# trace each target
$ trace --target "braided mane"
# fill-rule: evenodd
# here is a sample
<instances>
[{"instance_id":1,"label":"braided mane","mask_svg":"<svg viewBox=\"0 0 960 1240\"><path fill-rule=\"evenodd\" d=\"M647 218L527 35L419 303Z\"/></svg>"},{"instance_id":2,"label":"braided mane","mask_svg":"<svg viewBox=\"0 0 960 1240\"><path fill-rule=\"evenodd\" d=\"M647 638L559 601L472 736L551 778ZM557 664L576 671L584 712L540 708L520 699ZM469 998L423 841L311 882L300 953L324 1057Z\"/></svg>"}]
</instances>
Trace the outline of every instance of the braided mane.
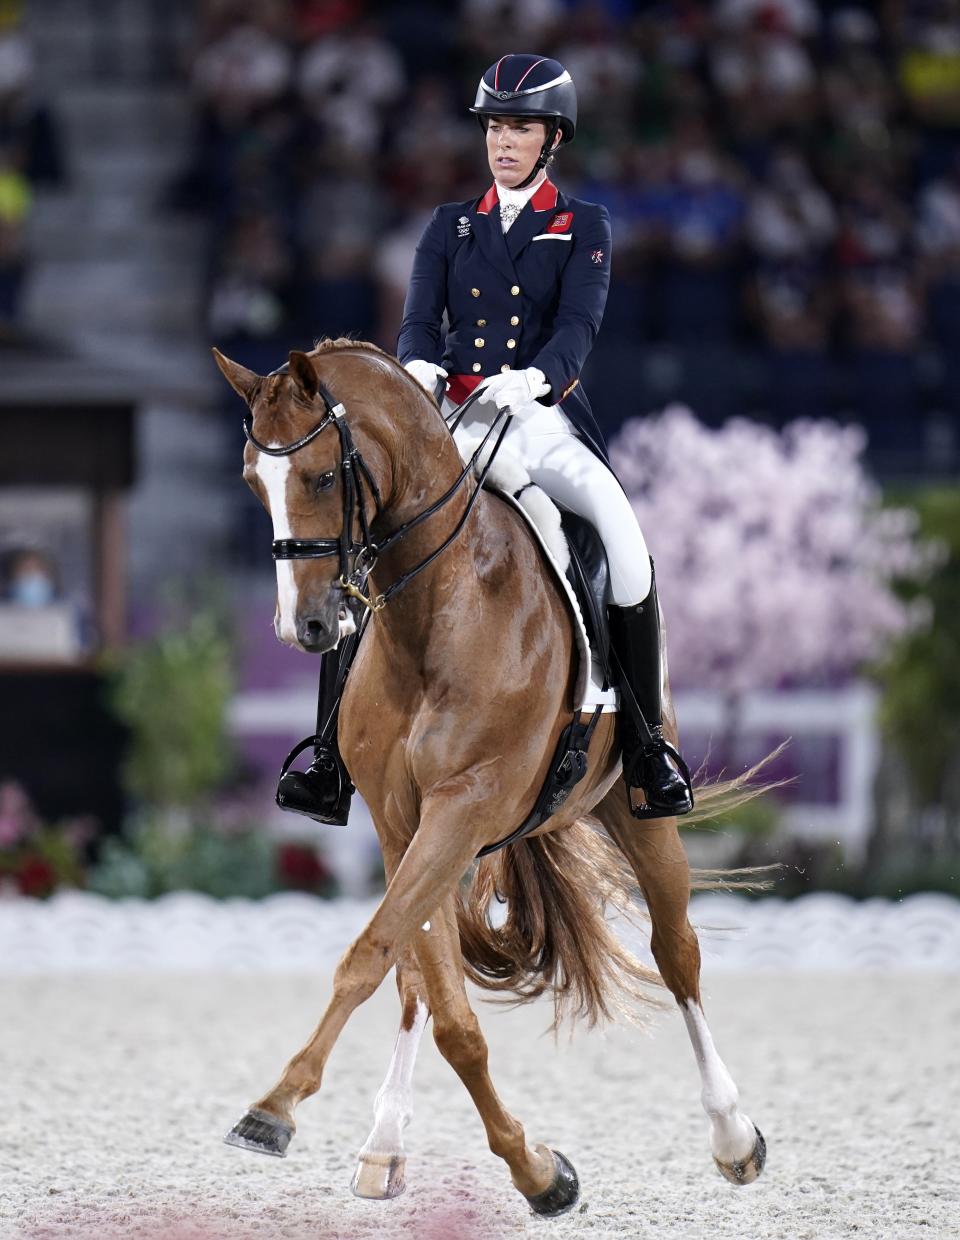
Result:
<instances>
[{"instance_id":1,"label":"braided mane","mask_svg":"<svg viewBox=\"0 0 960 1240\"><path fill-rule=\"evenodd\" d=\"M351 337L325 337L315 341L313 349L307 354L311 356L330 351L335 351L343 349L362 349L371 351L396 361L394 357L373 343L355 339Z\"/></svg>"},{"instance_id":2,"label":"braided mane","mask_svg":"<svg viewBox=\"0 0 960 1240\"><path fill-rule=\"evenodd\" d=\"M373 343L348 337L341 337L333 338L327 337L315 341L314 346L307 355L312 357L324 354L348 350L367 351L376 355L391 363L407 374L403 366L396 357Z\"/></svg>"},{"instance_id":3,"label":"braided mane","mask_svg":"<svg viewBox=\"0 0 960 1240\"><path fill-rule=\"evenodd\" d=\"M314 346L306 356L313 357L327 353L333 353L346 350L367 351L382 358L394 367L417 388L425 392L428 397L432 395L409 373L396 357L373 343L348 337L326 337L315 341ZM431 402L436 409L436 401Z\"/></svg>"}]
</instances>

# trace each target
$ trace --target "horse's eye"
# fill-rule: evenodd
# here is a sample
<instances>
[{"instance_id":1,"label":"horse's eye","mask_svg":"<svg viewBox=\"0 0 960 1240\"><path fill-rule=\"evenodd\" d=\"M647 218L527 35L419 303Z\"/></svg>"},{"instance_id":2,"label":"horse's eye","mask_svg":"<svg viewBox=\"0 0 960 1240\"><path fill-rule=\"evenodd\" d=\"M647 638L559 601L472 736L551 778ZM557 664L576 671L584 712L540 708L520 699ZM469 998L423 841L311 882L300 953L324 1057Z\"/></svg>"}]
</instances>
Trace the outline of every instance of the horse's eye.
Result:
<instances>
[{"instance_id":1,"label":"horse's eye","mask_svg":"<svg viewBox=\"0 0 960 1240\"><path fill-rule=\"evenodd\" d=\"M315 487L315 492L320 492L329 490L334 486L336 478L335 471L328 471L319 476L316 480Z\"/></svg>"}]
</instances>

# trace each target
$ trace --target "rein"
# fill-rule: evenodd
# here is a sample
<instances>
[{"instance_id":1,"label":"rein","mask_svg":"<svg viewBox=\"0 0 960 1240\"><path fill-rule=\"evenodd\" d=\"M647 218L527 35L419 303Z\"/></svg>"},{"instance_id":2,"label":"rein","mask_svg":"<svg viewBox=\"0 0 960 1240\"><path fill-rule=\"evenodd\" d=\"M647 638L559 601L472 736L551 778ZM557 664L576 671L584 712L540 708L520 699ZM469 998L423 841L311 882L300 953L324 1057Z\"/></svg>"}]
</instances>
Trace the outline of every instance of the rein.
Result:
<instances>
[{"instance_id":1,"label":"rein","mask_svg":"<svg viewBox=\"0 0 960 1240\"><path fill-rule=\"evenodd\" d=\"M485 436L451 487L439 499L378 543L372 539L364 502L363 486L367 486L378 516L382 511L382 499L373 476L353 440L343 404L336 401L324 384L318 380L318 394L326 409L323 418L312 430L286 445L271 448L257 439L252 430L253 416L249 407L244 415L243 426L246 439L260 452L276 457L292 455L316 439L330 425L337 427L341 448L340 474L343 485L343 521L339 537L322 539L275 539L272 544L273 560L339 558L338 585L345 594L363 604L371 612L377 612L433 562L457 539L472 511L514 416L507 408L497 411ZM380 556L400 542L410 532L441 509L455 496L478 463L502 419L503 424L490 455L477 477L477 485L453 531L435 550L397 579L375 599L363 594L366 581ZM446 425L453 432L469 407L480 397L478 388L451 415ZM362 542L353 539L354 509L358 512ZM270 375L290 373L286 363Z\"/></svg>"}]
</instances>

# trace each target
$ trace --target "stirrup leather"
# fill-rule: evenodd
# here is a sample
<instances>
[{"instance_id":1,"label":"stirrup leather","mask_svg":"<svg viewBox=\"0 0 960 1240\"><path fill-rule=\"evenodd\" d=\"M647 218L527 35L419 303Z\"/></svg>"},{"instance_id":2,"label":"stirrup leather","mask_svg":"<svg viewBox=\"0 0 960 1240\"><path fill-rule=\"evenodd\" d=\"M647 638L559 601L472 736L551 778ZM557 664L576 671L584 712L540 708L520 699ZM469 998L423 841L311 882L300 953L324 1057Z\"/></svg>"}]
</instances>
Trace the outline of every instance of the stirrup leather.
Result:
<instances>
[{"instance_id":1,"label":"stirrup leather","mask_svg":"<svg viewBox=\"0 0 960 1240\"><path fill-rule=\"evenodd\" d=\"M339 750L337 735L339 708L347 676L370 616L369 610L364 615L356 632L347 637L341 647L324 655L319 679L316 733L305 738L289 752L282 766L276 792L276 803L281 809L302 814L319 822L332 825L346 825L352 796L356 790ZM314 758L306 771L290 770L295 759L311 746L314 750Z\"/></svg>"}]
</instances>

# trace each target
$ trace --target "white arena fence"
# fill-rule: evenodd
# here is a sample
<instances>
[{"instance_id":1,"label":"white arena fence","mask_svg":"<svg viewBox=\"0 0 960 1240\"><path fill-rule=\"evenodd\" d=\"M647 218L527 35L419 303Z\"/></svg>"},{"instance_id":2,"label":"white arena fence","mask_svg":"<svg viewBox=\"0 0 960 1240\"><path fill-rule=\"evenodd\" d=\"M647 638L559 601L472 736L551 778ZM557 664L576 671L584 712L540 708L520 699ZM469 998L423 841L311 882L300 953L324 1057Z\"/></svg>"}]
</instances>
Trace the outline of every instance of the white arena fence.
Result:
<instances>
[{"instance_id":1,"label":"white arena fence","mask_svg":"<svg viewBox=\"0 0 960 1240\"><path fill-rule=\"evenodd\" d=\"M153 901L113 901L83 892L64 892L47 901L0 899L0 973L21 975L112 972L197 973L310 973L330 970L375 910L376 900L323 900L309 895L280 894L261 901L218 900L192 893L175 893ZM860 902L832 894L812 894L793 901L770 899L751 901L725 893L694 896L691 917L701 937L705 971L795 971L844 972L906 970L960 973L960 899L938 894L913 895L898 902L875 900ZM624 937L643 958L650 959L644 937L626 927Z\"/></svg>"}]
</instances>

